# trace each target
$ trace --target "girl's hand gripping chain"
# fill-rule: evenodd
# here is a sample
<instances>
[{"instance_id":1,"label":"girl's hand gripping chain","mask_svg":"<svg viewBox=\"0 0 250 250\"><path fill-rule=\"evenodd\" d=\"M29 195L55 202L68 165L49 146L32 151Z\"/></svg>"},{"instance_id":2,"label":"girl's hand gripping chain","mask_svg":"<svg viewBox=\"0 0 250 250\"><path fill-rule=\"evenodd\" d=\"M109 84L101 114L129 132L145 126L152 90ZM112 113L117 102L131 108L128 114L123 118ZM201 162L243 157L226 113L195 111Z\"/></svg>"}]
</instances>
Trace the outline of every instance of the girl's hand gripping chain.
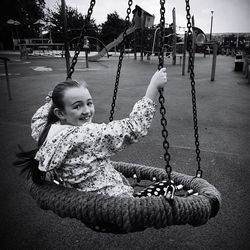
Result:
<instances>
[{"instance_id":1,"label":"girl's hand gripping chain","mask_svg":"<svg viewBox=\"0 0 250 250\"><path fill-rule=\"evenodd\" d=\"M158 89L160 89L164 88L167 82L167 77L166 68L162 68L162 69L156 71L154 75L152 77L149 85L146 92L145 96L153 100L155 99L158 94Z\"/></svg>"},{"instance_id":2,"label":"girl's hand gripping chain","mask_svg":"<svg viewBox=\"0 0 250 250\"><path fill-rule=\"evenodd\" d=\"M156 71L154 75L152 77L150 83L150 85L154 85L157 89L164 88L165 84L166 86L167 80L167 75L166 68L162 68L162 69Z\"/></svg>"}]
</instances>

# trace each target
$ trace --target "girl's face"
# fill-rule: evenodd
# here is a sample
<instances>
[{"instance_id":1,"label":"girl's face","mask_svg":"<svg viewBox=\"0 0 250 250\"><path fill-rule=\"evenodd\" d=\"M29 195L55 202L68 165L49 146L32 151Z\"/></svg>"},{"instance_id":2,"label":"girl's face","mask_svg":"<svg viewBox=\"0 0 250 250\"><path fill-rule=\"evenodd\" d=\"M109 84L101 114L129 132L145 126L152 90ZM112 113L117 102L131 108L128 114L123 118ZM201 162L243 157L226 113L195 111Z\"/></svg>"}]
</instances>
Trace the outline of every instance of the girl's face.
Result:
<instances>
[{"instance_id":1,"label":"girl's face","mask_svg":"<svg viewBox=\"0 0 250 250\"><path fill-rule=\"evenodd\" d=\"M94 115L95 111L92 98L87 88L83 87L77 87L73 88L65 89L63 101L64 103L64 109L65 110L61 111L62 117L61 120L60 118L62 124L66 124L80 126L87 122L92 122L92 119Z\"/></svg>"}]
</instances>

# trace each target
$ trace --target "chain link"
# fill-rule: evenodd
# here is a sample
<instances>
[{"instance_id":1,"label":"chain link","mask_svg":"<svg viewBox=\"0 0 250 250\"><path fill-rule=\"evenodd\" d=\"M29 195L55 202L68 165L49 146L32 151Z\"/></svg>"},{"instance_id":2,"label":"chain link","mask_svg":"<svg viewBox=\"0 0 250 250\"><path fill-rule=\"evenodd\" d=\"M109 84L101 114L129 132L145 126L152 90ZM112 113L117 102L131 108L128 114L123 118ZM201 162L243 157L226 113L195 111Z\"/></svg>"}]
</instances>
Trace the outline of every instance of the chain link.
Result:
<instances>
[{"instance_id":1,"label":"chain link","mask_svg":"<svg viewBox=\"0 0 250 250\"><path fill-rule=\"evenodd\" d=\"M170 161L171 157L168 151L169 147L169 143L167 139L168 137L167 124L166 113L166 109L164 105L165 101L165 99L163 93L163 89L159 89L159 96L160 110L161 118L162 132L164 153L164 159L166 163L165 169L168 176L168 179L171 180L171 176L172 168L170 165ZM160 0L160 6L161 4L160 11L160 23L159 42L159 46L160 50L158 54L158 59L159 61L158 66L158 70L160 70L164 65L164 46L165 26L165 0Z\"/></svg>"},{"instance_id":2,"label":"chain link","mask_svg":"<svg viewBox=\"0 0 250 250\"><path fill-rule=\"evenodd\" d=\"M133 3L133 1L131 0L128 1L127 15L125 19L126 23L125 29L123 33L123 39L121 43L121 47L118 64L117 70L115 83L114 90L113 94L111 107L109 120L110 122L113 121L113 118L115 106L117 95L119 83L120 76L122 65L124 55L125 47L125 43L127 36L127 31L130 25L129 18L129 16L131 12L131 7Z\"/></svg>"},{"instance_id":3,"label":"chain link","mask_svg":"<svg viewBox=\"0 0 250 250\"><path fill-rule=\"evenodd\" d=\"M192 29L191 18L189 0L185 0L186 2L186 13L187 23L188 33L187 31L188 37L188 41L187 39L188 46L190 71L191 87L192 102L193 114L194 132L196 151L196 158L198 167L197 169L196 176L198 177L202 177L202 172L200 164L201 159L200 156L199 142L198 127L197 113L196 100L195 80L194 77L195 77L194 70L194 60L192 44L192 32L191 27Z\"/></svg>"},{"instance_id":4,"label":"chain link","mask_svg":"<svg viewBox=\"0 0 250 250\"><path fill-rule=\"evenodd\" d=\"M160 6L161 4L160 11L160 25L159 42L159 48L160 50L158 54L159 63L158 66L158 70L159 70L163 67L164 63L164 44L165 26L165 0L160 0Z\"/></svg>"},{"instance_id":5,"label":"chain link","mask_svg":"<svg viewBox=\"0 0 250 250\"><path fill-rule=\"evenodd\" d=\"M87 31L87 27L89 24L90 20L93 10L94 7L96 2L95 0L91 0L90 3L90 7L89 7L87 15L85 19L83 27L81 31L75 51L74 56L71 63L68 74L67 75L67 79L71 79L72 75L74 72L76 63L81 50L81 47L83 43L84 37L86 35Z\"/></svg>"}]
</instances>

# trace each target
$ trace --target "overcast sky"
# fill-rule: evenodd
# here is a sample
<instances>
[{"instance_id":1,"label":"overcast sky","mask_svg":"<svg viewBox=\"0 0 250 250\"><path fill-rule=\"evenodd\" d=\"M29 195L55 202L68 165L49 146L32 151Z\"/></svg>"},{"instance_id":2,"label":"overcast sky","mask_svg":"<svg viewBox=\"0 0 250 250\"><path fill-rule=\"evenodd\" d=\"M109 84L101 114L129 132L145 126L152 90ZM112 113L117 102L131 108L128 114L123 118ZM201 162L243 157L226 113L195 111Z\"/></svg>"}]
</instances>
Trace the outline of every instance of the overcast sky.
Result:
<instances>
[{"instance_id":1,"label":"overcast sky","mask_svg":"<svg viewBox=\"0 0 250 250\"><path fill-rule=\"evenodd\" d=\"M199 27L206 33L210 33L211 17L211 11L214 11L213 18L213 33L234 32L250 32L250 0L190 0L191 13L195 18L195 26ZM96 21L97 24L105 22L107 18L107 14L117 11L120 17L125 18L128 1L126 0L96 0L96 4L92 16ZM166 0L166 14L165 18L167 23L172 23L172 10L175 6L176 14L176 20L177 26L183 27L186 26L186 19L185 0ZM132 10L136 4L154 16L155 14L155 24L158 24L160 18L159 11L160 7L159 0L134 0ZM65 0L67 5L78 9L78 11L85 15L88 9L90 0ZM57 2L61 4L61 0L45 0L47 7L53 8Z\"/></svg>"}]
</instances>

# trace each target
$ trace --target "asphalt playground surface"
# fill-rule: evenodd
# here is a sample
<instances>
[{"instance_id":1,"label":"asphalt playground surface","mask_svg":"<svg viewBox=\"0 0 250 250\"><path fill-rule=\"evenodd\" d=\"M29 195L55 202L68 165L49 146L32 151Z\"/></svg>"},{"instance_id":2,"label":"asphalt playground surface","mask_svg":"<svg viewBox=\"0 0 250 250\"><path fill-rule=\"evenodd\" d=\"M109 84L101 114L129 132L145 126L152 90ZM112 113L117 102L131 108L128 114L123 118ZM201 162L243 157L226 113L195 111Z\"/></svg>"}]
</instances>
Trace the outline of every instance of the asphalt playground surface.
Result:
<instances>
[{"instance_id":1,"label":"asphalt playground surface","mask_svg":"<svg viewBox=\"0 0 250 250\"><path fill-rule=\"evenodd\" d=\"M33 148L35 144L30 135L30 119L38 107L42 105L46 94L59 82L65 79L65 60L61 58L38 57L19 60L18 55L3 54L11 59L8 65L9 69L12 100L8 100L4 67L0 64L0 146L0 249L103 249L107 250L152 249L188 249L195 250L220 249L245 250L250 249L249 237L250 233L250 192L249 188L250 170L250 86L242 72L234 72L234 57L218 56L215 81L210 82L211 74L212 56L196 55L195 68L198 120L201 155L201 166L204 172L203 177L218 188L222 196L222 206L217 216L201 227L183 226L173 226L157 230L152 228L139 232L120 235L94 232L76 219L62 218L48 211L42 211L28 193L24 179L12 165L18 143L26 150ZM173 171L194 175L196 171L196 161L193 131L189 74L182 76L180 65L171 65L170 60L166 60L168 75L168 83L165 91L171 160ZM107 122L110 108L117 65L117 55L94 62L90 62L88 70L83 58L79 58L73 79L87 81L94 100L96 111L95 122ZM157 66L157 59L140 61L127 56L124 60L114 119L125 118L132 109L134 103L144 95L148 83ZM139 142L113 158L116 160L143 164L161 168L164 167L160 119L159 111L156 115L148 135Z\"/></svg>"}]
</instances>

